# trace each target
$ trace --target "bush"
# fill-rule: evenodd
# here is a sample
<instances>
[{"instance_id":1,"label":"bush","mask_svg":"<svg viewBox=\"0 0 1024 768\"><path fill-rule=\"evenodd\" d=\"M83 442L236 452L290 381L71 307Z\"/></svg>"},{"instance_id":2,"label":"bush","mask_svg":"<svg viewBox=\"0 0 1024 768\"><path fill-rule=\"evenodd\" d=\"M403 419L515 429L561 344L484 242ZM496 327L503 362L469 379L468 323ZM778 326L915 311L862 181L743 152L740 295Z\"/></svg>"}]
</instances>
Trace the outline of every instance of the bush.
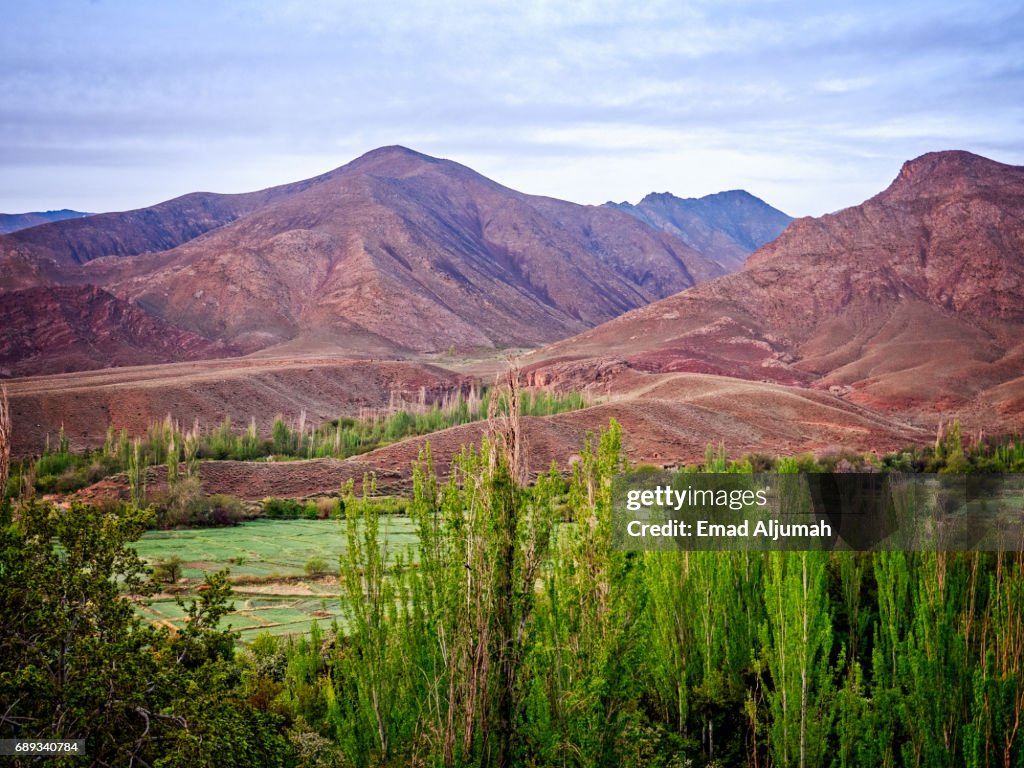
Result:
<instances>
[{"instance_id":1,"label":"bush","mask_svg":"<svg viewBox=\"0 0 1024 768\"><path fill-rule=\"evenodd\" d=\"M155 579L161 582L172 584L176 583L181 577L181 559L177 556L170 557L156 561L153 566L153 574Z\"/></svg>"},{"instance_id":2,"label":"bush","mask_svg":"<svg viewBox=\"0 0 1024 768\"><path fill-rule=\"evenodd\" d=\"M323 498L316 501L317 513L318 519L335 519L341 517L342 504L340 499L332 498Z\"/></svg>"},{"instance_id":3,"label":"bush","mask_svg":"<svg viewBox=\"0 0 1024 768\"><path fill-rule=\"evenodd\" d=\"M222 494L216 494L206 497L200 497L194 505L190 524L202 527L219 527L236 525L247 517L246 511L240 499L236 497Z\"/></svg>"},{"instance_id":4,"label":"bush","mask_svg":"<svg viewBox=\"0 0 1024 768\"><path fill-rule=\"evenodd\" d=\"M310 577L318 577L326 575L328 572L328 565L324 559L317 557L313 557L306 561L304 568L305 574Z\"/></svg>"},{"instance_id":5,"label":"bush","mask_svg":"<svg viewBox=\"0 0 1024 768\"><path fill-rule=\"evenodd\" d=\"M240 498L221 494L203 496L198 478L185 478L180 480L152 502L157 511L156 526L162 529L181 527L215 527L236 525L248 516Z\"/></svg>"},{"instance_id":6,"label":"bush","mask_svg":"<svg viewBox=\"0 0 1024 768\"><path fill-rule=\"evenodd\" d=\"M263 500L262 509L264 516L273 519L296 519L302 517L304 512L304 505L293 499L286 499L269 497Z\"/></svg>"}]
</instances>

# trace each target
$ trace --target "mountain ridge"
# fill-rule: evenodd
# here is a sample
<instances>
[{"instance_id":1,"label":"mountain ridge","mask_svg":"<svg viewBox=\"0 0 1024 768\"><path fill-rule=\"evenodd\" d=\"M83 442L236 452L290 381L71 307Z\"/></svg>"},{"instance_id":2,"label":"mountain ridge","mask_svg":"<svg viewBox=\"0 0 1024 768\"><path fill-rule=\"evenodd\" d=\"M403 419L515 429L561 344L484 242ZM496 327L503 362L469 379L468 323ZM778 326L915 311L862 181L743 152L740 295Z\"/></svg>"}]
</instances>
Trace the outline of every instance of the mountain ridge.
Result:
<instances>
[{"instance_id":1,"label":"mountain ridge","mask_svg":"<svg viewBox=\"0 0 1024 768\"><path fill-rule=\"evenodd\" d=\"M668 192L647 194L638 204L608 202L606 206L622 210L652 226L675 235L695 249L715 259L727 271L734 271L740 268L749 254L779 236L793 219L745 190L729 190L697 198L680 198Z\"/></svg>"},{"instance_id":2,"label":"mountain ridge","mask_svg":"<svg viewBox=\"0 0 1024 768\"><path fill-rule=\"evenodd\" d=\"M87 217L94 214L68 209L38 211L12 214L8 213L0 213L0 235L12 233L20 230L39 225L67 219Z\"/></svg>"},{"instance_id":3,"label":"mountain ridge","mask_svg":"<svg viewBox=\"0 0 1024 768\"><path fill-rule=\"evenodd\" d=\"M724 272L722 267L673 236L654 229L619 211L529 195L508 188L454 161L427 156L402 146L375 149L347 164L314 178L240 195L193 193L149 208L67 221L0 238L0 274L11 289L64 285L97 286L171 326L244 353L284 344L301 346L319 340L376 356L512 345L533 346L560 338Z\"/></svg>"},{"instance_id":4,"label":"mountain ridge","mask_svg":"<svg viewBox=\"0 0 1024 768\"><path fill-rule=\"evenodd\" d=\"M534 368L547 379L586 377L584 360L613 358L642 371L689 371L825 389L883 412L906 412L932 419L940 412L973 412L982 423L1008 418L1024 426L1024 417L1014 409L1024 386L1024 169L962 152L929 154L909 161L886 189L861 204L822 217L797 219L777 238L751 255L741 270L641 308L536 353ZM1002 403L985 415L986 402Z\"/></svg>"}]
</instances>

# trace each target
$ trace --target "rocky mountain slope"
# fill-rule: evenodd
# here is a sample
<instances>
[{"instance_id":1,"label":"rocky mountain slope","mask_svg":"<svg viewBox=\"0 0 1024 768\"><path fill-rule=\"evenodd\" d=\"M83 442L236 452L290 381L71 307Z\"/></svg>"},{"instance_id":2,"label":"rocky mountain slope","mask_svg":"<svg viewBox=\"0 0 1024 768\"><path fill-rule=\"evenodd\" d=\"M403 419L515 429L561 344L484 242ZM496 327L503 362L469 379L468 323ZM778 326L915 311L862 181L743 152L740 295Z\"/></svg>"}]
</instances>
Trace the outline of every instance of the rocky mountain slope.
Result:
<instances>
[{"instance_id":1,"label":"rocky mountain slope","mask_svg":"<svg viewBox=\"0 0 1024 768\"><path fill-rule=\"evenodd\" d=\"M679 198L669 193L653 193L646 196L636 206L629 203L606 203L607 206L622 210L652 226L675 235L696 250L715 260L729 272L740 269L749 254L778 237L793 219L744 190L733 190L697 198Z\"/></svg>"},{"instance_id":2,"label":"rocky mountain slope","mask_svg":"<svg viewBox=\"0 0 1024 768\"><path fill-rule=\"evenodd\" d=\"M0 298L0 377L63 372L124 365L133 365L236 355L238 351L227 345L181 329L96 286L59 286L27 288L3 294Z\"/></svg>"},{"instance_id":3,"label":"rocky mountain slope","mask_svg":"<svg viewBox=\"0 0 1024 768\"><path fill-rule=\"evenodd\" d=\"M938 152L907 162L889 188L861 205L819 218L798 219L777 239L753 254L742 270L642 308L536 354L535 374L551 380L587 380L597 360L615 359L634 370L699 372L827 389L853 402L884 411L922 414L931 417L960 412L978 424L1024 425L1024 168L1005 165L965 152Z\"/></svg>"},{"instance_id":4,"label":"rocky mountain slope","mask_svg":"<svg viewBox=\"0 0 1024 768\"><path fill-rule=\"evenodd\" d=\"M725 272L723 268L668 233L658 231L620 211L522 194L493 182L461 165L389 146L315 179L244 195L192 194L148 209L61 222L0 237L0 280L9 289L53 290L53 286L97 286L178 332L192 334L220 350L246 353L280 344L287 350L333 349L378 356L447 349L541 344L575 333ZM36 345L32 360L17 371L52 370L44 345ZM29 333L15 324L1 331L5 348L19 347L11 338ZM79 327L78 335L118 339L118 333ZM132 361L130 344L113 357L126 364Z\"/></svg>"}]
</instances>

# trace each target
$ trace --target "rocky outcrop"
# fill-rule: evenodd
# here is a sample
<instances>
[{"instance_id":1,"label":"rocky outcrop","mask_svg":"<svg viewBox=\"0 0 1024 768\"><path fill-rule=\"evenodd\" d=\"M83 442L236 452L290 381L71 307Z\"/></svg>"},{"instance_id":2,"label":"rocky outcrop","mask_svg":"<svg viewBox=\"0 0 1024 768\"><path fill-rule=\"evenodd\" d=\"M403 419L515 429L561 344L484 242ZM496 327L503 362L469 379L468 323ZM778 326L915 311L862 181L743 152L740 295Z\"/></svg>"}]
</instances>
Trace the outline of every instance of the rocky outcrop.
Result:
<instances>
[{"instance_id":1,"label":"rocky outcrop","mask_svg":"<svg viewBox=\"0 0 1024 768\"><path fill-rule=\"evenodd\" d=\"M29 288L3 294L0 304L0 376L17 376L32 373L58 373L122 365L201 359L238 354L230 346L175 327L134 305L124 301L95 286Z\"/></svg>"}]
</instances>

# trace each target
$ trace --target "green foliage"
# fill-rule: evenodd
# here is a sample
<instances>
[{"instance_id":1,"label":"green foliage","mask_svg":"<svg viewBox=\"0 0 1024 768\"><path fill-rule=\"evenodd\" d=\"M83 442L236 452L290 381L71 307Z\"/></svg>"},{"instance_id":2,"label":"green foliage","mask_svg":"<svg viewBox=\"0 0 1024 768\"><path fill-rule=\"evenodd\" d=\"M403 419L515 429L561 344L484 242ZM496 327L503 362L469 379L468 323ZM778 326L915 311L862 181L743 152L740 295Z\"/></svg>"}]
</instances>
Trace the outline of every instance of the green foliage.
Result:
<instances>
[{"instance_id":1,"label":"green foliage","mask_svg":"<svg viewBox=\"0 0 1024 768\"><path fill-rule=\"evenodd\" d=\"M36 491L43 493L70 493L118 472L127 472L134 504L144 502L146 468L165 465L168 485L172 487L184 478L198 478L200 459L248 461L273 458L344 458L364 453L385 444L486 418L492 397L489 391L478 393L475 388L466 396L461 394L429 406L422 397L419 404L367 413L362 419L339 418L315 428L306 426L304 413L291 425L281 416L276 417L267 436L261 435L253 418L243 430L237 430L228 416L210 432L202 434L197 423L187 432L168 416L149 425L145 434L132 441L125 430L117 433L109 426L102 449L73 453L62 428L52 449L48 436L45 452L28 467L21 468L12 481L10 495L16 495L23 474L32 474ZM521 393L521 410L524 415L550 415L586 407L587 401L578 392L561 395L541 391ZM503 396L497 396L496 413L506 413L509 407Z\"/></svg>"},{"instance_id":2,"label":"green foliage","mask_svg":"<svg viewBox=\"0 0 1024 768\"><path fill-rule=\"evenodd\" d=\"M334 744L355 765L404 764L414 759L436 765L655 765L928 766L1012 764L1024 757L1017 724L1024 713L1024 594L1019 558L888 553L621 553L610 547L610 479L621 466L618 429L614 423L601 440L585 445L568 486L556 473L541 476L529 490L509 484L489 445L460 455L446 484L436 480L428 452L417 467L411 515L420 528L419 543L395 565L388 568L389 536L374 524L369 498L346 497L346 509L361 516L351 532L360 538L342 563L348 613L345 634L317 659L330 683L322 717L303 708L303 721ZM838 454L819 463L808 455L772 463L783 472L817 471L843 462L863 466L856 455ZM729 462L720 446L709 451L708 470L751 471L756 461Z\"/></svg>"},{"instance_id":3,"label":"green foliage","mask_svg":"<svg viewBox=\"0 0 1024 768\"><path fill-rule=\"evenodd\" d=\"M190 621L176 637L141 622L129 596L149 594L154 588L143 563L129 546L148 524L147 514L128 507L115 516L75 503L67 511L33 502L18 506L14 523L0 528L0 701L4 701L0 738L86 739L89 759L95 765L224 766L260 765L283 766L291 762L293 751L281 733L281 719L244 704L236 697L240 668L234 658L234 633L217 627L230 608L226 574L211 576L197 601L184 608ZM75 757L56 764L75 765Z\"/></svg>"},{"instance_id":4,"label":"green foliage","mask_svg":"<svg viewBox=\"0 0 1024 768\"><path fill-rule=\"evenodd\" d=\"M833 682L829 664L832 647L832 629L827 596L826 573L826 554L819 552L782 553L772 552L767 555L765 586L766 621L762 632L761 643L773 685L768 694L771 722L770 734L772 751L778 764L804 767L822 765L827 752L832 713L830 699Z\"/></svg>"},{"instance_id":5,"label":"green foliage","mask_svg":"<svg viewBox=\"0 0 1024 768\"><path fill-rule=\"evenodd\" d=\"M156 512L155 527L162 529L168 529L186 527L216 527L236 525L250 516L239 498L222 494L202 495L198 478L185 475L161 494L151 494L148 500L152 509Z\"/></svg>"},{"instance_id":6,"label":"green foliage","mask_svg":"<svg viewBox=\"0 0 1024 768\"><path fill-rule=\"evenodd\" d=\"M156 561L153 565L153 576L159 581L174 584L181 578L181 557L173 556L167 558Z\"/></svg>"},{"instance_id":7,"label":"green foliage","mask_svg":"<svg viewBox=\"0 0 1024 768\"><path fill-rule=\"evenodd\" d=\"M1011 473L1024 472L1024 439L1019 435L985 436L980 434L969 438L964 435L958 421L946 426L940 425L934 444L928 447L907 449L884 456L881 463L883 468L906 472L974 473Z\"/></svg>"},{"instance_id":8,"label":"green foliage","mask_svg":"<svg viewBox=\"0 0 1024 768\"><path fill-rule=\"evenodd\" d=\"M482 445L462 451L444 481L435 474L428 446L415 467L412 500L377 497L372 477L364 478L360 497L347 482L341 502L266 499L263 513L280 518L344 515L339 575L343 613L337 623L285 641L261 635L236 658L236 634L224 626L230 600L225 574L213 575L176 636L141 625L118 591L152 589L135 560L107 567L105 557L148 522L137 512L114 517L75 507L73 517L28 507L4 533L0 591L5 621L0 627L0 701L15 701L14 716L27 718L24 733L73 734L89 723L107 763L125 763L131 750L149 764L267 764L342 765L723 766L979 766L1024 764L1024 554L619 552L611 546L611 479L623 466L618 425L587 441L568 478L553 469L527 487L516 480L515 424L527 408L550 408L550 403L494 394L498 417ZM975 440L951 427L932 448L884 457L883 469L1012 468L1024 455L1020 440ZM709 447L705 471L748 472L768 466L789 473L864 466L872 460L852 454L729 460L722 445ZM270 441L309 454L321 438L280 423ZM436 422L427 411L379 421L380 439ZM343 447L359 423L338 419L322 439ZM163 430L139 444L140 463L156 459ZM71 649L66 683L55 683L61 648ZM187 459L172 491L189 497ZM318 555L305 564L311 576L327 570L329 559ZM110 434L110 450L129 456L136 448ZM416 527L415 543L396 534L397 520ZM22 727L2 721L5 736ZM112 690L114 706L98 704Z\"/></svg>"},{"instance_id":9,"label":"green foliage","mask_svg":"<svg viewBox=\"0 0 1024 768\"><path fill-rule=\"evenodd\" d=\"M318 577L326 575L329 571L327 562L321 558L315 557L307 560L304 565L304 571L307 576L314 577Z\"/></svg>"},{"instance_id":10,"label":"green foliage","mask_svg":"<svg viewBox=\"0 0 1024 768\"><path fill-rule=\"evenodd\" d=\"M306 508L304 504L293 499L285 499L269 497L263 500L262 507L262 511L265 516L272 519L297 519L304 516Z\"/></svg>"}]
</instances>

